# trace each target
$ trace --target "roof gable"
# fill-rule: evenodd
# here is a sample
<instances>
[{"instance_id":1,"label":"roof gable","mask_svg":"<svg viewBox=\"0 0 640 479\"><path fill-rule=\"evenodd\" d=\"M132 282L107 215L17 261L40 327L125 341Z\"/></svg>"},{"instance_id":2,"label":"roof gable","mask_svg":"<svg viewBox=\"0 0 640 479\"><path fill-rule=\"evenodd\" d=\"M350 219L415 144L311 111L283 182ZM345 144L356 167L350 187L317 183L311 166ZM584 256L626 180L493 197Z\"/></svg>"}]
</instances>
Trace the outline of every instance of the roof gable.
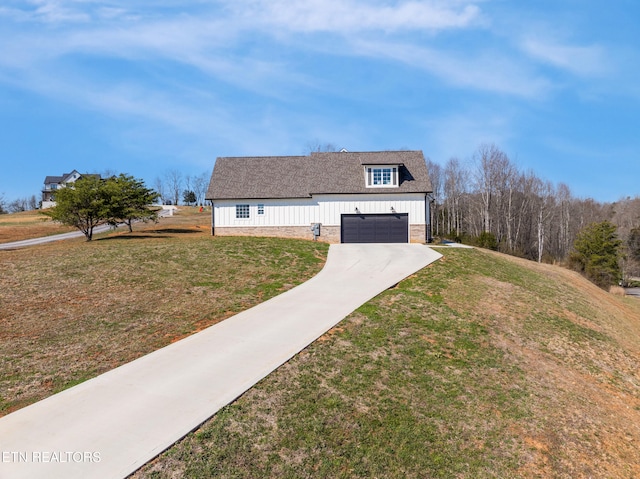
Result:
<instances>
[{"instance_id":1,"label":"roof gable","mask_svg":"<svg viewBox=\"0 0 640 479\"><path fill-rule=\"evenodd\" d=\"M312 153L308 156L250 157L225 157L217 159L212 175L206 199L242 199L291 198L309 197L315 194L353 194L431 192L431 187L424 157L421 151L384 151L382 152L346 152ZM399 167L399 186L392 191L388 188L365 187L365 166L392 165Z\"/></svg>"},{"instance_id":2,"label":"roof gable","mask_svg":"<svg viewBox=\"0 0 640 479\"><path fill-rule=\"evenodd\" d=\"M89 173L81 174L75 169L68 173L64 173L60 176L46 176L44 182L45 185L52 184L60 184L71 183L84 176L87 177L95 177L99 178L102 176L99 174L87 174Z\"/></svg>"}]
</instances>

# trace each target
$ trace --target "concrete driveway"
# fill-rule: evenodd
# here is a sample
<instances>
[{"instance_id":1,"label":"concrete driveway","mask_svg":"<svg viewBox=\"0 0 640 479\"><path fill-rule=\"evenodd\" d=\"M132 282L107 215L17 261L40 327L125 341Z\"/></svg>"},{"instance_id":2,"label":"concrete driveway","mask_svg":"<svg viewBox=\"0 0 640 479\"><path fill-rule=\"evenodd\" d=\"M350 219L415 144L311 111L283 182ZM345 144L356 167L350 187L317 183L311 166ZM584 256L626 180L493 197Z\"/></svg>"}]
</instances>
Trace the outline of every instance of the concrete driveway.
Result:
<instances>
[{"instance_id":1,"label":"concrete driveway","mask_svg":"<svg viewBox=\"0 0 640 479\"><path fill-rule=\"evenodd\" d=\"M442 256L425 245L405 244L346 244L331 245L326 265L320 273L304 284L196 334L0 419L0 478L122 478L133 472L198 426L331 328L363 303Z\"/></svg>"}]
</instances>

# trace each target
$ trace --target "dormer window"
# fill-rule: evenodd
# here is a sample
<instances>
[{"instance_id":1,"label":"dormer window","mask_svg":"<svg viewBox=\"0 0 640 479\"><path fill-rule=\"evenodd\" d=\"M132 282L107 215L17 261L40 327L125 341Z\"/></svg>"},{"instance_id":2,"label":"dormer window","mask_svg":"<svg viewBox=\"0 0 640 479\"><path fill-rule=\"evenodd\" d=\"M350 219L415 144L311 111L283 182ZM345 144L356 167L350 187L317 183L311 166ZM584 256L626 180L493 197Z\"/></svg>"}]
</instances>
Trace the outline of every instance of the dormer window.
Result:
<instances>
[{"instance_id":1,"label":"dormer window","mask_svg":"<svg viewBox=\"0 0 640 479\"><path fill-rule=\"evenodd\" d=\"M399 183L398 172L398 166L365 166L366 176L366 187L398 187Z\"/></svg>"}]
</instances>

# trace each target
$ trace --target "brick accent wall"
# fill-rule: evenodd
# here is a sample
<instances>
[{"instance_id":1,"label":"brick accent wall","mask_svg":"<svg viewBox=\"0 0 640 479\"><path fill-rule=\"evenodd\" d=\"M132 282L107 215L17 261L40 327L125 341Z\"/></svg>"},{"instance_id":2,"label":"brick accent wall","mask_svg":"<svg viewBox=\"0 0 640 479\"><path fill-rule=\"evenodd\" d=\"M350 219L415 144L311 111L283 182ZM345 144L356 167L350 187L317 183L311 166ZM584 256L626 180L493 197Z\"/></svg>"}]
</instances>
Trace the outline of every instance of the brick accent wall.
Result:
<instances>
[{"instance_id":1,"label":"brick accent wall","mask_svg":"<svg viewBox=\"0 0 640 479\"><path fill-rule=\"evenodd\" d=\"M313 240L313 235L309 226L288 226L272 227L266 226L244 227L215 227L215 235L220 236L252 236L275 237L281 237ZM326 226L322 225L320 235L316 240L330 243L340 243L340 226ZM415 243L426 243L426 229L425 225L410 225L410 242Z\"/></svg>"},{"instance_id":2,"label":"brick accent wall","mask_svg":"<svg viewBox=\"0 0 640 479\"><path fill-rule=\"evenodd\" d=\"M282 226L278 227L266 226L244 227L215 227L215 236L251 236L274 237L280 237L313 240L313 234L309 226ZM330 227L321 227L321 234L318 240L331 243L340 242L338 226L338 236L337 241L332 241L328 235Z\"/></svg>"}]
</instances>

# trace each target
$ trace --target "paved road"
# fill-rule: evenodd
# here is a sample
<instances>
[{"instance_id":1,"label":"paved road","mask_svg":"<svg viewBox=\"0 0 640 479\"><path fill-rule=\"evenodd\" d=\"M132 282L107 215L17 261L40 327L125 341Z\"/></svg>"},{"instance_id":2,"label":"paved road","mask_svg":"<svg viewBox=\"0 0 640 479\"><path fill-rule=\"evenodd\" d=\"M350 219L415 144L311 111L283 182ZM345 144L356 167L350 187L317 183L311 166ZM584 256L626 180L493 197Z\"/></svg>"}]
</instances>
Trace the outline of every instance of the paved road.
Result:
<instances>
[{"instance_id":1,"label":"paved road","mask_svg":"<svg viewBox=\"0 0 640 479\"><path fill-rule=\"evenodd\" d=\"M640 288L626 288L625 290L627 295L633 296L636 297L640 297Z\"/></svg>"},{"instance_id":2,"label":"paved road","mask_svg":"<svg viewBox=\"0 0 640 479\"><path fill-rule=\"evenodd\" d=\"M21 248L74 238L83 237L85 234L78 230L72 232L54 235L7 243L0 243L0 250L9 250ZM94 228L93 234L101 233L109 230L114 227L110 225L99 225ZM171 216L176 208L167 207L167 209L163 209L158 212L158 217ZM117 226L118 228L123 227L123 224ZM0 479L3 479L1 475Z\"/></svg>"},{"instance_id":3,"label":"paved road","mask_svg":"<svg viewBox=\"0 0 640 479\"><path fill-rule=\"evenodd\" d=\"M21 248L43 244L51 242L69 239L73 238L84 237L84 235L80 230L72 232L42 237L19 241L0 244L0 250L8 250ZM94 228L93 233L96 234L106 231L114 227L108 225L102 225ZM1 475L0 479L3 479Z\"/></svg>"},{"instance_id":4,"label":"paved road","mask_svg":"<svg viewBox=\"0 0 640 479\"><path fill-rule=\"evenodd\" d=\"M195 428L323 334L362 304L442 256L425 245L408 244L384 245L341 244L331 245L326 265L318 275L300 286L185 339L0 419L0 478L94 478L122 478L133 472Z\"/></svg>"}]
</instances>

